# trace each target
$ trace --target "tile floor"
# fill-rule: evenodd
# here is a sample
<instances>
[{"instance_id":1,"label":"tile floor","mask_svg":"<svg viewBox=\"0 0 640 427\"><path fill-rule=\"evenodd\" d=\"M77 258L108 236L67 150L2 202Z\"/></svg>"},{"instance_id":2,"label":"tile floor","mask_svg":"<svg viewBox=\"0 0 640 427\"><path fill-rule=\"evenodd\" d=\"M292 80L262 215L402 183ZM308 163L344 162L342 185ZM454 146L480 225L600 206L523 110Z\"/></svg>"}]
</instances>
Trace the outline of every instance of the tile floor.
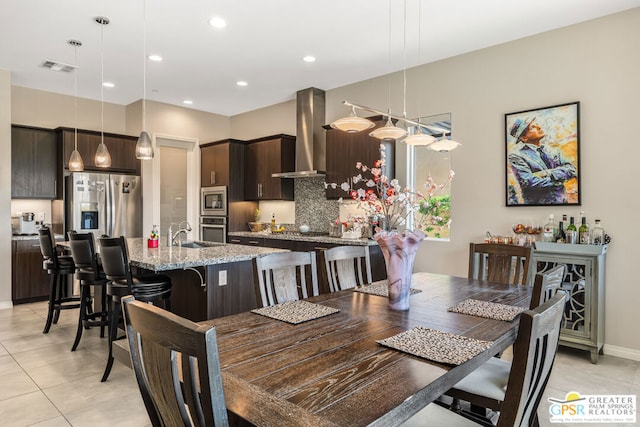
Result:
<instances>
[{"instance_id":1,"label":"tile floor","mask_svg":"<svg viewBox=\"0 0 640 427\"><path fill-rule=\"evenodd\" d=\"M4 427L41 426L89 426L93 427L108 426L144 427L150 425L132 371L116 360L108 382L99 383L106 362L107 340L99 338L99 328L86 329L76 353L70 351L77 325L77 310L62 311L59 323L53 326L48 334L42 334L46 312L46 303L33 303L0 310L0 425ZM551 379L539 409L541 426L559 426L549 421L547 397L563 398L569 390L583 394L640 394L640 362L603 355L597 365L591 364L588 353L560 347Z\"/></svg>"}]
</instances>

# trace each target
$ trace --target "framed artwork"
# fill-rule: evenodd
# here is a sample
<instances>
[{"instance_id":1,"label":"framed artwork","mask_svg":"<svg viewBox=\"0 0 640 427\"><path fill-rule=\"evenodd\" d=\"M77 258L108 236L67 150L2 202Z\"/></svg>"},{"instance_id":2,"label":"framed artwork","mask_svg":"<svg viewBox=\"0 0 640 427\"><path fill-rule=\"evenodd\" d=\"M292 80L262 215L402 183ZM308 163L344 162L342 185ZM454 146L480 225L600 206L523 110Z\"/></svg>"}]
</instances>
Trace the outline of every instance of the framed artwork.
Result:
<instances>
[{"instance_id":1,"label":"framed artwork","mask_svg":"<svg viewBox=\"0 0 640 427\"><path fill-rule=\"evenodd\" d=\"M581 205L580 188L579 139L579 101L565 104L505 114L505 142L506 206L534 206Z\"/></svg>"}]
</instances>

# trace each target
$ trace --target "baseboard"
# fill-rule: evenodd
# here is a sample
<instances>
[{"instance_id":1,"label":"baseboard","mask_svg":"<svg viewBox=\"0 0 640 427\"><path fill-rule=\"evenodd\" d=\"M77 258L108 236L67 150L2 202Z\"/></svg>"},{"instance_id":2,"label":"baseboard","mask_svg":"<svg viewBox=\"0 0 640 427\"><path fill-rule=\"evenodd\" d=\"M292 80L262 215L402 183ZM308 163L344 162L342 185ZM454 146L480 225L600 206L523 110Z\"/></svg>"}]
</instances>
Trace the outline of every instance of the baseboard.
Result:
<instances>
[{"instance_id":1,"label":"baseboard","mask_svg":"<svg viewBox=\"0 0 640 427\"><path fill-rule=\"evenodd\" d=\"M603 354L619 357L636 361L640 361L640 350L633 349L605 344L603 347Z\"/></svg>"},{"instance_id":2,"label":"baseboard","mask_svg":"<svg viewBox=\"0 0 640 427\"><path fill-rule=\"evenodd\" d=\"M0 301L0 309L6 309L14 307L12 301Z\"/></svg>"}]
</instances>

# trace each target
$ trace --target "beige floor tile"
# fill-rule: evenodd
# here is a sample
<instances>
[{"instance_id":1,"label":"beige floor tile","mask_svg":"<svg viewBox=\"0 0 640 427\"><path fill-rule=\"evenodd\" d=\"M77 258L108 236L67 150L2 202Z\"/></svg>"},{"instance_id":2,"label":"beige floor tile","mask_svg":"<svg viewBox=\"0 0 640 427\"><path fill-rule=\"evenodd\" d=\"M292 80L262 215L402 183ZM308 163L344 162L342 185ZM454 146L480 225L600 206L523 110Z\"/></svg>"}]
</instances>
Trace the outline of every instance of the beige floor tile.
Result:
<instances>
[{"instance_id":1,"label":"beige floor tile","mask_svg":"<svg viewBox=\"0 0 640 427\"><path fill-rule=\"evenodd\" d=\"M3 427L25 427L57 417L62 415L40 390L35 392L0 401L0 414L2 414L2 418L1 422Z\"/></svg>"},{"instance_id":2,"label":"beige floor tile","mask_svg":"<svg viewBox=\"0 0 640 427\"><path fill-rule=\"evenodd\" d=\"M67 342L36 348L31 350L16 352L12 354L19 365L24 369L28 370L35 367L58 362L72 360L77 358L81 358L85 356L85 349L81 343L76 352L70 352L72 341Z\"/></svg>"},{"instance_id":3,"label":"beige floor tile","mask_svg":"<svg viewBox=\"0 0 640 427\"><path fill-rule=\"evenodd\" d=\"M64 360L53 363L25 369L37 385L42 389L47 389L58 385L72 382L76 383L80 380L79 384L87 388L94 387L99 381L101 377L106 363L92 354L88 355L77 354L73 354L73 356Z\"/></svg>"},{"instance_id":4,"label":"beige floor tile","mask_svg":"<svg viewBox=\"0 0 640 427\"><path fill-rule=\"evenodd\" d=\"M43 329L45 324L44 320L38 318L26 321L12 322L12 325L6 325L0 328L0 342L13 339L30 336L31 335L42 334Z\"/></svg>"},{"instance_id":5,"label":"beige floor tile","mask_svg":"<svg viewBox=\"0 0 640 427\"><path fill-rule=\"evenodd\" d=\"M4 356L9 354L8 352L2 344L0 342L0 356Z\"/></svg>"},{"instance_id":6,"label":"beige floor tile","mask_svg":"<svg viewBox=\"0 0 640 427\"><path fill-rule=\"evenodd\" d=\"M22 372L22 369L19 364L15 361L13 357L7 354L0 357L0 376L12 373L18 372Z\"/></svg>"},{"instance_id":7,"label":"beige floor tile","mask_svg":"<svg viewBox=\"0 0 640 427\"><path fill-rule=\"evenodd\" d=\"M0 375L0 384L3 384L0 388L0 401L27 394L39 390L38 386L34 382L26 373L20 370L16 372ZM1 417L0 419L0 424L2 424Z\"/></svg>"},{"instance_id":8,"label":"beige floor tile","mask_svg":"<svg viewBox=\"0 0 640 427\"><path fill-rule=\"evenodd\" d=\"M66 419L62 416L59 416L54 418L34 424L33 424L29 427L69 427L71 426Z\"/></svg>"},{"instance_id":9,"label":"beige floor tile","mask_svg":"<svg viewBox=\"0 0 640 427\"><path fill-rule=\"evenodd\" d=\"M144 427L151 424L147 414L139 392L135 391L120 395L116 397L101 402L100 405L104 410L96 410L95 406L89 405L76 411L70 412L65 415L70 422L75 427Z\"/></svg>"},{"instance_id":10,"label":"beige floor tile","mask_svg":"<svg viewBox=\"0 0 640 427\"><path fill-rule=\"evenodd\" d=\"M10 339L2 340L3 346L11 353L16 353L33 350L58 344L66 343L70 351L75 335L75 326L68 326L66 327L58 327L54 330L53 329L48 333L44 335L41 331L28 335Z\"/></svg>"}]
</instances>

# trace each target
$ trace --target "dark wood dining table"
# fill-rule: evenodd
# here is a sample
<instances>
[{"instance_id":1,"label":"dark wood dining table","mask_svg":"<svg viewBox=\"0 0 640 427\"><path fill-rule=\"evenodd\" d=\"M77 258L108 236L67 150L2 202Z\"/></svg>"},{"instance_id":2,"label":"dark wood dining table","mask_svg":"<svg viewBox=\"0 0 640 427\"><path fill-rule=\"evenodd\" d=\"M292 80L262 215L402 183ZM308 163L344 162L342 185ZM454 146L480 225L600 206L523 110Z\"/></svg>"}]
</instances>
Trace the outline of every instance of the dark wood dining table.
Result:
<instances>
[{"instance_id":1,"label":"dark wood dining table","mask_svg":"<svg viewBox=\"0 0 640 427\"><path fill-rule=\"evenodd\" d=\"M386 297L345 290L306 299L311 302L339 309L338 313L295 325L250 312L202 322L216 327L226 403L229 410L256 426L397 426L441 395L462 378L515 341L519 320L507 321L495 320L451 312L447 309L469 298L524 307L528 307L532 289L525 286L504 285L464 278L426 273L414 273L411 286L422 291L411 296L410 309L406 311L388 310ZM419 326L493 342L487 350L457 366L435 362L382 346L376 342L410 329Z\"/></svg>"}]
</instances>

